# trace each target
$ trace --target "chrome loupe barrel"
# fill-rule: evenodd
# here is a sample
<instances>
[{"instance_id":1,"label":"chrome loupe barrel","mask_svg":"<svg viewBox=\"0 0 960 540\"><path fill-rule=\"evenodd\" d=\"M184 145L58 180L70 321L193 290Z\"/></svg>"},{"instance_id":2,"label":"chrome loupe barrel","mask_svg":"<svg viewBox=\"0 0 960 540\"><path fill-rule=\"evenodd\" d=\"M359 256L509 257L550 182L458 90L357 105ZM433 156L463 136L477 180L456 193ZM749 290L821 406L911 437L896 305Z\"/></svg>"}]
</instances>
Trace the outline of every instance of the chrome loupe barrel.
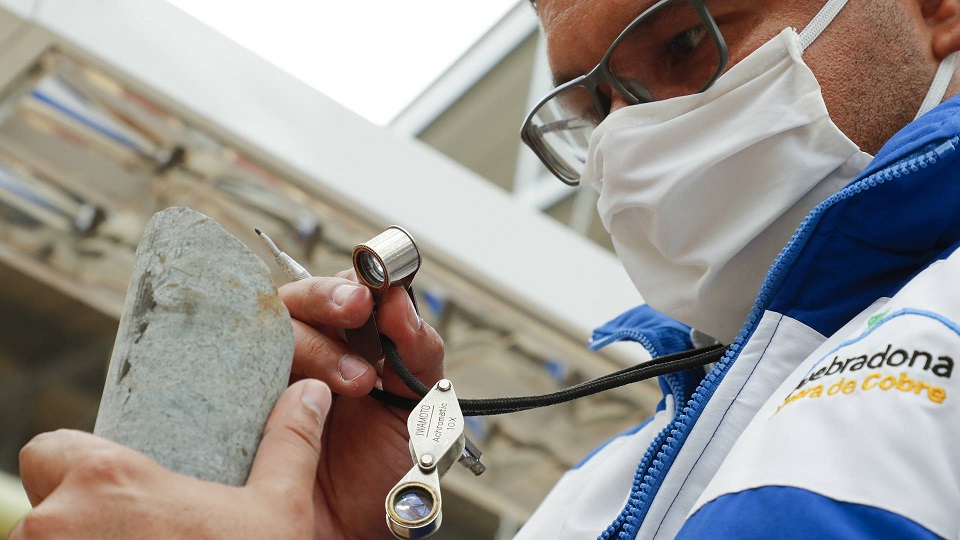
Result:
<instances>
[{"instance_id":1,"label":"chrome loupe barrel","mask_svg":"<svg viewBox=\"0 0 960 540\"><path fill-rule=\"evenodd\" d=\"M411 235L400 227L392 226L379 235L367 242L356 246L353 253L353 263L361 282L376 292L383 292L393 284L408 285L420 267L421 261L420 253Z\"/></svg>"},{"instance_id":2,"label":"chrome loupe barrel","mask_svg":"<svg viewBox=\"0 0 960 540\"><path fill-rule=\"evenodd\" d=\"M353 349L371 364L377 364L383 357L383 353L375 316L379 301L391 286L400 286L406 291L418 312L416 299L413 291L412 284L421 263L420 252L410 234L400 227L392 226L369 241L355 247L353 253L353 264L360 283L368 287L373 294L374 304L374 312L362 327L346 330L344 334L347 341Z\"/></svg>"}]
</instances>

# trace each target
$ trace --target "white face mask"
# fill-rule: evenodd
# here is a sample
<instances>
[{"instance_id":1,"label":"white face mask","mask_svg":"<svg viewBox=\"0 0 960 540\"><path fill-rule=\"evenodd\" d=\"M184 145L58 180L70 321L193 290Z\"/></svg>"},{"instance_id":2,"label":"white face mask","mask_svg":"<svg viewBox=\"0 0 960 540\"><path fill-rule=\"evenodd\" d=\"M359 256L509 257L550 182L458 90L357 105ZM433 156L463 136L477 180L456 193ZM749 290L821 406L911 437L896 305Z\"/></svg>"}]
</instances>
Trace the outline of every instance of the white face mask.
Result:
<instances>
[{"instance_id":1,"label":"white face mask","mask_svg":"<svg viewBox=\"0 0 960 540\"><path fill-rule=\"evenodd\" d=\"M817 37L846 2L831 0L801 36L789 28L734 66L704 93L623 108L610 114L593 133L581 182L600 191L598 210L624 266L646 302L654 308L726 343L731 342L740 330L769 267L807 213L858 176L872 160L831 121L816 78L801 58L804 49ZM921 114L940 103L952 74L956 56L944 60Z\"/></svg>"}]
</instances>

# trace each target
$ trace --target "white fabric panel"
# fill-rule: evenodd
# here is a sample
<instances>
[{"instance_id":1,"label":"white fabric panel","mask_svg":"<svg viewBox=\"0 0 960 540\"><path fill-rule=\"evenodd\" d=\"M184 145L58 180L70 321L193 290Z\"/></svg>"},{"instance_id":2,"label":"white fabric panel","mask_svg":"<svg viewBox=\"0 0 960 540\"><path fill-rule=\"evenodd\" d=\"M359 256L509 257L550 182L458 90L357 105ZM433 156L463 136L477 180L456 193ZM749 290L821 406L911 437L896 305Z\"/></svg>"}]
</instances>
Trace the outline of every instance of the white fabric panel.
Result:
<instances>
[{"instance_id":1,"label":"white fabric panel","mask_svg":"<svg viewBox=\"0 0 960 540\"><path fill-rule=\"evenodd\" d=\"M766 312L759 322L755 332L708 404L670 470L638 534L638 538L674 538L691 508L743 430L770 395L807 355L824 342L825 338L805 325L774 312Z\"/></svg>"},{"instance_id":2,"label":"white fabric panel","mask_svg":"<svg viewBox=\"0 0 960 540\"><path fill-rule=\"evenodd\" d=\"M630 493L636 469L648 447L657 434L674 418L675 406L672 395L667 395L664 411L657 412L652 421L637 433L614 439L581 467L567 472L552 490L531 518L516 536L514 540L540 540L544 539L575 540L595 540L603 530L612 523L624 506Z\"/></svg>"},{"instance_id":3,"label":"white fabric panel","mask_svg":"<svg viewBox=\"0 0 960 540\"><path fill-rule=\"evenodd\" d=\"M784 382L755 417L691 512L725 494L770 485L799 487L836 500L872 506L899 514L946 538L957 538L960 526L960 459L960 430L956 429L960 415L960 390L953 364L960 355L960 333L955 321L960 320L960 292L954 282L960 268L960 256L956 255L926 270L886 304L840 333L843 346L814 354Z\"/></svg>"}]
</instances>

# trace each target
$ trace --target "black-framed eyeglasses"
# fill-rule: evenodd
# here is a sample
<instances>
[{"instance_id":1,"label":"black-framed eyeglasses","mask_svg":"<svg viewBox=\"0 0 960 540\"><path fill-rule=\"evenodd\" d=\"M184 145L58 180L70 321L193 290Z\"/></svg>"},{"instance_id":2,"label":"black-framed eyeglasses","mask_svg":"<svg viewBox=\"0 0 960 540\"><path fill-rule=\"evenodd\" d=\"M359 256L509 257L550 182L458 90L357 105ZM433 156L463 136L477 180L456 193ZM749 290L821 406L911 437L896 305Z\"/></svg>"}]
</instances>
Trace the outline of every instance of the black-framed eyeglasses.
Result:
<instances>
[{"instance_id":1,"label":"black-framed eyeglasses","mask_svg":"<svg viewBox=\"0 0 960 540\"><path fill-rule=\"evenodd\" d=\"M611 103L610 92L615 92L632 105L699 93L709 88L725 70L729 57L727 46L704 0L660 0L633 20L614 41L598 65L588 73L559 86L539 102L528 115L521 128L521 138L536 154L551 172L568 185L578 185L584 166L591 136L595 128L609 113ZM600 87L610 87L605 94Z\"/></svg>"}]
</instances>

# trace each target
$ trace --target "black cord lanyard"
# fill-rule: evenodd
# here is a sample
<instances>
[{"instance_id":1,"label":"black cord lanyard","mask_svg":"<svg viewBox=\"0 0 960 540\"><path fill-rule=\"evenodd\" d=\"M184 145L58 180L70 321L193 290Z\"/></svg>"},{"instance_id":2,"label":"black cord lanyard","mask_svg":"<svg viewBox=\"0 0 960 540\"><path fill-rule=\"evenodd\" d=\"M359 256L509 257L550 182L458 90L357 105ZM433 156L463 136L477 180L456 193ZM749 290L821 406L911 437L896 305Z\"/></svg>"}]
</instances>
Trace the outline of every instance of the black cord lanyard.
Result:
<instances>
[{"instance_id":1,"label":"black cord lanyard","mask_svg":"<svg viewBox=\"0 0 960 540\"><path fill-rule=\"evenodd\" d=\"M516 412L560 404L659 376L687 370L717 362L723 357L725 350L723 344L702 348L662 357L551 393L541 395L482 399L459 399L460 406L464 416L489 416ZM385 354L387 364L399 377L410 390L423 398L430 389L415 377L402 361L393 342L385 336L381 336L382 348ZM413 410L419 401L407 398L375 388L370 395L385 404L407 410Z\"/></svg>"}]
</instances>

